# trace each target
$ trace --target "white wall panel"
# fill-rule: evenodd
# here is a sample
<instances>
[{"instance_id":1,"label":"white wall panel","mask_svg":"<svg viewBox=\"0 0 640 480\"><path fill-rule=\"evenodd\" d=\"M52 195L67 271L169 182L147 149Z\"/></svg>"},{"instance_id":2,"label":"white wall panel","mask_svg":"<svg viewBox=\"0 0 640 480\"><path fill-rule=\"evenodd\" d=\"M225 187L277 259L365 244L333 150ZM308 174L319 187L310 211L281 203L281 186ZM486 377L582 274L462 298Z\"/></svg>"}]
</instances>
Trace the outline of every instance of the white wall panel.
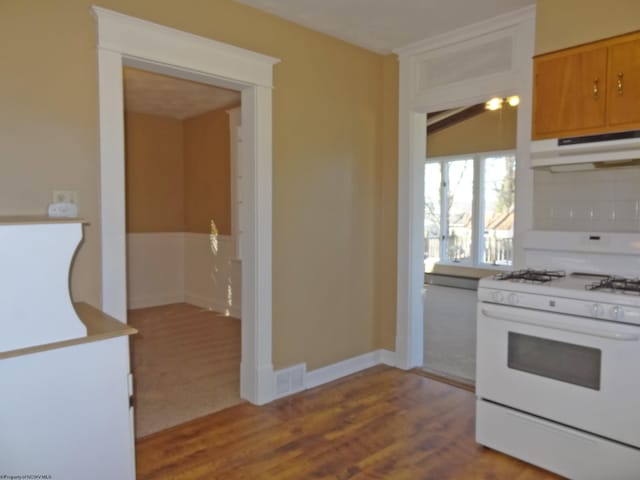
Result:
<instances>
[{"instance_id":1,"label":"white wall panel","mask_svg":"<svg viewBox=\"0 0 640 480\"><path fill-rule=\"evenodd\" d=\"M218 235L214 237L208 234L179 232L177 233L155 233L131 234L127 235L128 295L129 309L142 308L166 304L184 302L234 316L240 317L241 293L241 264L234 256L234 244L231 236Z\"/></svg>"},{"instance_id":2,"label":"white wall panel","mask_svg":"<svg viewBox=\"0 0 640 480\"><path fill-rule=\"evenodd\" d=\"M234 316L239 317L241 301L240 264L233 256L235 246L232 237L220 235L212 236L207 234L185 233L184 263L185 273L185 302Z\"/></svg>"},{"instance_id":3,"label":"white wall panel","mask_svg":"<svg viewBox=\"0 0 640 480\"><path fill-rule=\"evenodd\" d=\"M127 236L128 309L133 309L182 302L184 301L184 233L178 232L174 233L134 233Z\"/></svg>"},{"instance_id":4,"label":"white wall panel","mask_svg":"<svg viewBox=\"0 0 640 480\"><path fill-rule=\"evenodd\" d=\"M424 297L424 366L428 369L471 381L475 381L476 329L476 308L477 292L473 290L432 285L427 285Z\"/></svg>"}]
</instances>

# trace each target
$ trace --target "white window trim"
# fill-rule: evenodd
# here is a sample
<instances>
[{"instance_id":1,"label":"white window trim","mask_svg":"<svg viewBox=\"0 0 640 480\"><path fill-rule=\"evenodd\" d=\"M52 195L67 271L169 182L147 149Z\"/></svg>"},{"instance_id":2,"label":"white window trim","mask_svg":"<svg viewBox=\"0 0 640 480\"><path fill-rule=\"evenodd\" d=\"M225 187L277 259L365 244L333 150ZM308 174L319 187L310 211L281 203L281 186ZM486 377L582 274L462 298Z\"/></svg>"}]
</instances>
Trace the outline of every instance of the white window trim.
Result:
<instances>
[{"instance_id":1,"label":"white window trim","mask_svg":"<svg viewBox=\"0 0 640 480\"><path fill-rule=\"evenodd\" d=\"M513 269L513 265L497 265L481 262L481 253L484 248L483 228L485 211L481 207L481 200L484 196L484 170L481 163L488 158L512 156L516 157L517 153L516 149L450 155L426 158L425 164L437 163L441 165L441 182L448 174L448 165L451 161L472 159L474 163L472 215L472 245L470 261L457 262L446 260L446 253L445 242L440 243L440 260L436 264L454 267L477 268L501 271L508 271ZM446 217L442 213L448 210L446 191L441 186L440 193L440 202L441 208L440 229L441 235L448 230Z\"/></svg>"}]
</instances>

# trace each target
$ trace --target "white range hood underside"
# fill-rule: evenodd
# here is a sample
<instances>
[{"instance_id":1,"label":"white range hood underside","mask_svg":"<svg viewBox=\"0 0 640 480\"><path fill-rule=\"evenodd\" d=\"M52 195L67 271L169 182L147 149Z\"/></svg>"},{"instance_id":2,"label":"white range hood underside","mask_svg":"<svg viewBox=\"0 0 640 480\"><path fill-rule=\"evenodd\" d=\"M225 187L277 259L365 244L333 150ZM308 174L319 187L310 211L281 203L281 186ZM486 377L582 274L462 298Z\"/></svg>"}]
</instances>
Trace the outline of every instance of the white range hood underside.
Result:
<instances>
[{"instance_id":1,"label":"white range hood underside","mask_svg":"<svg viewBox=\"0 0 640 480\"><path fill-rule=\"evenodd\" d=\"M640 164L640 138L636 137L630 138L607 140L607 134L585 137L593 140L567 144L560 144L565 140L555 139L536 140L531 142L531 168L544 168L554 171L571 171L601 168L635 166Z\"/></svg>"}]
</instances>

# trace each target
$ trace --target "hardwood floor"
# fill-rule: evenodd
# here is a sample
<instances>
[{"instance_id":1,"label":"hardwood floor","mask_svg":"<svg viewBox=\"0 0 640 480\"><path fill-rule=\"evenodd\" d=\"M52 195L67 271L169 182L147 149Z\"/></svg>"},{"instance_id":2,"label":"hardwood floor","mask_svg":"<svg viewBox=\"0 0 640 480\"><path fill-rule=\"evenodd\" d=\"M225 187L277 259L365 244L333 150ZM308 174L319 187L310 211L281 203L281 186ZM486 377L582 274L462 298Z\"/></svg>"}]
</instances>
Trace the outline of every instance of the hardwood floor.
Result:
<instances>
[{"instance_id":1,"label":"hardwood floor","mask_svg":"<svg viewBox=\"0 0 640 480\"><path fill-rule=\"evenodd\" d=\"M129 311L129 323L140 331L132 337L131 346L132 369L134 375L136 436L140 438L150 434L241 403L239 391L241 346L240 331L240 320L187 304L182 303Z\"/></svg>"},{"instance_id":2,"label":"hardwood floor","mask_svg":"<svg viewBox=\"0 0 640 480\"><path fill-rule=\"evenodd\" d=\"M423 367L419 367L411 370L411 372L442 383L448 384L458 388L466 390L471 392L475 392L475 385L467 380L452 377L439 374L432 371Z\"/></svg>"},{"instance_id":3,"label":"hardwood floor","mask_svg":"<svg viewBox=\"0 0 640 480\"><path fill-rule=\"evenodd\" d=\"M545 480L559 477L505 455L477 445L474 440L474 395L470 392L407 372L388 367L378 366L320 387L259 407L245 403L148 437L137 443L138 479L290 479L294 480L319 479L405 479L410 480L439 479Z\"/></svg>"}]
</instances>

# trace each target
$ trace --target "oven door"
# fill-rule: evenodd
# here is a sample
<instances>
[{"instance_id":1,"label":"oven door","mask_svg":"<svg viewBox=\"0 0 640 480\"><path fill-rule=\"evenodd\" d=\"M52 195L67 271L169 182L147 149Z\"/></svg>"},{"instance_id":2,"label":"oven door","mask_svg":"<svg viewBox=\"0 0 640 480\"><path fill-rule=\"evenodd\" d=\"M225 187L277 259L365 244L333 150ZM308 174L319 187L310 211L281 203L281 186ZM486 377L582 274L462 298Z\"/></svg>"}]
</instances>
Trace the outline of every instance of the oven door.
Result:
<instances>
[{"instance_id":1,"label":"oven door","mask_svg":"<svg viewBox=\"0 0 640 480\"><path fill-rule=\"evenodd\" d=\"M640 383L638 375L640 364L640 327L579 317L478 302L477 349L477 395L481 398L549 419L640 448Z\"/></svg>"}]
</instances>

